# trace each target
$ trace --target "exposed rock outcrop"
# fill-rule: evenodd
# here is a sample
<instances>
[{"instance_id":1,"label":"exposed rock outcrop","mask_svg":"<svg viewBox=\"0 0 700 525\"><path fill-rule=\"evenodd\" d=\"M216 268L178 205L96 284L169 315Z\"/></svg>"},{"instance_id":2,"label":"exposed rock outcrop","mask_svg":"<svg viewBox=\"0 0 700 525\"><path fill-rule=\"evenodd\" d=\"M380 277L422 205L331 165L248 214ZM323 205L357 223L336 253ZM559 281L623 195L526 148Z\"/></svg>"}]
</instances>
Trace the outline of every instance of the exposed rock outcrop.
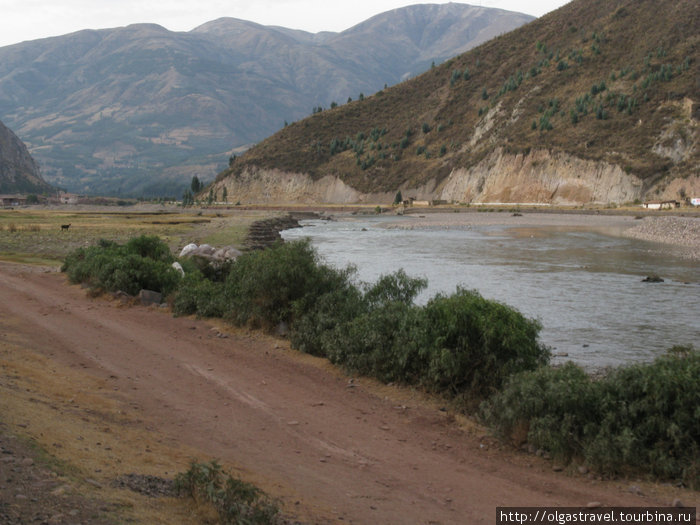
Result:
<instances>
[{"instance_id":1,"label":"exposed rock outcrop","mask_svg":"<svg viewBox=\"0 0 700 525\"><path fill-rule=\"evenodd\" d=\"M546 151L533 151L526 155L505 154L499 149L473 168L453 171L445 182L436 198L447 201L462 202L542 203L562 205L575 205L596 203L629 202L642 198L643 184L641 180L624 172L620 167L608 163L582 160L564 153L552 154Z\"/></svg>"},{"instance_id":2,"label":"exposed rock outcrop","mask_svg":"<svg viewBox=\"0 0 700 525\"><path fill-rule=\"evenodd\" d=\"M0 193L42 193L53 190L51 186L43 180L37 164L28 151L24 143L8 128L0 121Z\"/></svg>"},{"instance_id":3,"label":"exposed rock outcrop","mask_svg":"<svg viewBox=\"0 0 700 525\"><path fill-rule=\"evenodd\" d=\"M527 154L509 154L499 149L472 168L455 170L439 185L433 180L418 188L403 187L399 188L404 196L411 196L419 200L441 200L449 202L472 203L496 202L509 203L541 203L563 205L601 204L631 202L645 197L645 189L642 181L634 175L628 174L619 166L601 161L583 160L564 153L553 153L543 150L532 151ZM238 176L226 178L216 183L215 191L221 191L225 185L229 195L234 195L243 203L285 204L298 203L327 203L336 204L392 202L396 192L362 193L344 183L339 177L327 176L315 181L308 174L284 172L280 170L248 169ZM696 176L684 180L686 194L699 190Z\"/></svg>"}]
</instances>

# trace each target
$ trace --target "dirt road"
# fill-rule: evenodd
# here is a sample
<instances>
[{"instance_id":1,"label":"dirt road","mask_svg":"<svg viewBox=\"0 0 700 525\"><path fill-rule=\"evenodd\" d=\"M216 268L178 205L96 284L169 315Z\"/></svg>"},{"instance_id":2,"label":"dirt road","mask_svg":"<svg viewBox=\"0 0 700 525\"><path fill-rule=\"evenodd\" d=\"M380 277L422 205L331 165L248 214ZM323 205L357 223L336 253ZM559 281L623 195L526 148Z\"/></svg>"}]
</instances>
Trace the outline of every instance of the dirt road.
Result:
<instances>
[{"instance_id":1,"label":"dirt road","mask_svg":"<svg viewBox=\"0 0 700 525\"><path fill-rule=\"evenodd\" d=\"M200 459L214 457L235 468L272 495L280 498L286 511L302 521L315 523L400 524L442 523L446 524L495 523L497 506L584 506L594 501L613 506L668 505L673 496L666 487L630 481L600 481L577 472L554 472L550 461L498 446L481 428L441 411L438 403L410 390L382 386L363 378L351 379L321 360L290 351L286 342L258 334L215 328L203 321L174 317L163 309L121 305L118 301L87 297L85 289L67 284L63 275L9 264L0 264L0 343L7 342L26 352L42 354L50 363L73 369L71 388L104 385L90 394L120 405L125 416L150 429L155 437L200 452Z\"/></svg>"}]
</instances>

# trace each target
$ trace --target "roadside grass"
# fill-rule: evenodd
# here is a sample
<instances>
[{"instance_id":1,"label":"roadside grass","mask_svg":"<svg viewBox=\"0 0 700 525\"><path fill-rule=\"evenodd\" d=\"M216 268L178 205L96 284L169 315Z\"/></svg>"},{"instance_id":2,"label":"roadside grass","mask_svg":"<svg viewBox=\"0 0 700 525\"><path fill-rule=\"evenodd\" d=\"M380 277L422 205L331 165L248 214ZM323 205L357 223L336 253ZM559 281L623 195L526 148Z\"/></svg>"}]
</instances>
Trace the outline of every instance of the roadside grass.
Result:
<instances>
[{"instance_id":1,"label":"roadside grass","mask_svg":"<svg viewBox=\"0 0 700 525\"><path fill-rule=\"evenodd\" d=\"M257 487L226 473L217 461L203 462L192 460L189 469L177 475L175 479L175 489L180 495L193 498L198 505L211 505L217 513L220 523L226 525L263 525L279 523L278 517L279 510L276 504Z\"/></svg>"},{"instance_id":2,"label":"roadside grass","mask_svg":"<svg viewBox=\"0 0 700 525\"><path fill-rule=\"evenodd\" d=\"M99 516L120 523L164 524L177 523L194 525L204 523L202 513L186 500L174 497L150 497L113 484L114 480L126 474L172 477L186 468L190 458L197 452L181 445L166 444L158 432L149 429L129 407L105 395L103 381L46 358L21 345L4 342L0 344L0 369L2 373L0 384L0 432L7 428L15 439L27 446L30 455L36 463L54 473L50 478L57 482L62 498L93 502ZM53 495L44 493L46 485L39 483L43 488L33 496L39 500L32 504L41 509L44 499Z\"/></svg>"}]
</instances>

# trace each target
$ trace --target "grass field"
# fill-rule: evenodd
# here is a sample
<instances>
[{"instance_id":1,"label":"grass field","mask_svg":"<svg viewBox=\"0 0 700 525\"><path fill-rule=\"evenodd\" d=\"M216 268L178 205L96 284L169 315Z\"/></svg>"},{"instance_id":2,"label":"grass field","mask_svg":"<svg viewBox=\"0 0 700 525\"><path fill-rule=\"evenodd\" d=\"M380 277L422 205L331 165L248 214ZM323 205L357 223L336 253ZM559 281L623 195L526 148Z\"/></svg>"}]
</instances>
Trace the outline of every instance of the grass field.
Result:
<instances>
[{"instance_id":1,"label":"grass field","mask_svg":"<svg viewBox=\"0 0 700 525\"><path fill-rule=\"evenodd\" d=\"M214 209L187 208L146 204L125 208L91 206L87 207L33 207L0 210L0 259L5 261L54 266L60 265L67 254L79 247L94 244L100 239L113 240L122 243L136 235L157 235L166 241L175 255L185 245L192 242L199 244L208 243L218 247L232 245L240 248L252 222L275 214L275 212L260 210ZM61 225L71 224L68 229L62 229Z\"/></svg>"}]
</instances>

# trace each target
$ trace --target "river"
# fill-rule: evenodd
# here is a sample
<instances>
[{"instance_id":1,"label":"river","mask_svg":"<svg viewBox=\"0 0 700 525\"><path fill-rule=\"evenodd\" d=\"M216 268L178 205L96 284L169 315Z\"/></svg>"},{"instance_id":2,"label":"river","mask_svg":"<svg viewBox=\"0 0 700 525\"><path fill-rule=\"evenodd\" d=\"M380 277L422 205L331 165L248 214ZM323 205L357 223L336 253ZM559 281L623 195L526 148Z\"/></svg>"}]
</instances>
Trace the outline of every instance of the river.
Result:
<instances>
[{"instance_id":1,"label":"river","mask_svg":"<svg viewBox=\"0 0 700 525\"><path fill-rule=\"evenodd\" d=\"M680 257L661 245L604 233L599 229L578 225L556 226L546 225L512 226L499 221L482 221L462 227L432 227L404 228L397 217L373 217L354 217L336 221L314 220L302 222L303 227L281 233L286 240L308 237L325 262L336 267L356 266L358 281L373 282L380 276L402 268L411 276L427 278L429 285L416 301L424 303L437 293L453 293L458 286L476 290L483 296L509 305L542 323L541 341L552 348L555 363L571 359L589 369L651 360L675 344L697 344L700 339L700 274L697 262ZM659 275L665 280L661 283L641 282L647 275Z\"/></svg>"}]
</instances>

